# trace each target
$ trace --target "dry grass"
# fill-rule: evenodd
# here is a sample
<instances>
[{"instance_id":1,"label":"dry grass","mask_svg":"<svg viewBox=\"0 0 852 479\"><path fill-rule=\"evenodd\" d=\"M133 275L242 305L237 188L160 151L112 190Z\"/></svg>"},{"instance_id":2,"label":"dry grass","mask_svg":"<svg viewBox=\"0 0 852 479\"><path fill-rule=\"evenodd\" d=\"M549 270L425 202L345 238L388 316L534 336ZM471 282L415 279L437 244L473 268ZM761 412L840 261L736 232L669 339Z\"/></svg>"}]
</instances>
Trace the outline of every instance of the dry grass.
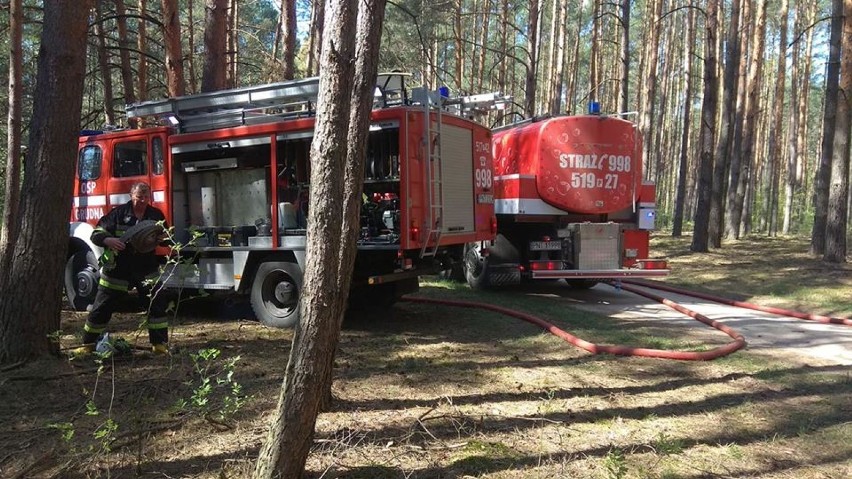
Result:
<instances>
[{"instance_id":1,"label":"dry grass","mask_svg":"<svg viewBox=\"0 0 852 479\"><path fill-rule=\"evenodd\" d=\"M706 364L591 355L575 349L526 323L491 314L440 306L400 303L387 313L348 317L335 361L334 408L320 416L306 475L313 478L715 478L719 477L844 478L852 476L852 377L849 368L784 356L743 352ZM148 477L248 478L276 402L292 334L233 318L242 314L238 308L224 315L217 304L176 320L172 342L180 349L169 359L138 352L123 361L108 362L99 375L95 362L43 361L0 373L0 451L0 477ZM571 309L571 292L534 294L528 289L482 296L446 283L426 282L421 294L435 297L479 299L531 310L585 336L605 341L627 338L682 347L700 345L705 337L700 329L647 327ZM222 371L224 359L240 356L233 376L249 399L237 413L221 420L214 411L229 394L222 390L209 395L210 411L175 406L181 400L190 401L200 382L190 354L206 347L222 351L207 374ZM140 318L128 313L115 318L110 328L131 340ZM114 440L97 439L92 435L108 416L115 420ZM84 315L67 312L62 316L65 332L78 332ZM65 442L57 425L69 423L74 436ZM75 336L66 333L62 345L72 346ZM671 255L678 269L687 257ZM100 415L86 415L89 400ZM763 261L764 254L751 256L753 265Z\"/></svg>"}]
</instances>

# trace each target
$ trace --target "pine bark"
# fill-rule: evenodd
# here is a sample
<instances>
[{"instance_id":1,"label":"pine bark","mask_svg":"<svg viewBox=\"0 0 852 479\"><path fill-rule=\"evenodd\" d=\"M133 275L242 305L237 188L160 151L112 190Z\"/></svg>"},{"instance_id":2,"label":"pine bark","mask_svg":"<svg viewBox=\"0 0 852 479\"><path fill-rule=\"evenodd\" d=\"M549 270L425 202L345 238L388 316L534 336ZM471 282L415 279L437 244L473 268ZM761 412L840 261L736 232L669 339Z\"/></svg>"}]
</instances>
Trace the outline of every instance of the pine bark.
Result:
<instances>
[{"instance_id":1,"label":"pine bark","mask_svg":"<svg viewBox=\"0 0 852 479\"><path fill-rule=\"evenodd\" d=\"M61 279L67 247L67 236L44 233L67 231L68 206L71 202L72 186L68 179L73 176L82 99L88 21L92 0L80 0L75 2L46 2L44 6L43 28L38 58L38 67L28 151L25 161L25 171L38 173L25 175L21 190L20 208L16 219L17 235L1 248L11 260L2 260L11 267L0 272L0 341L0 363L15 362L49 354L58 354L58 344L49 337L59 330L62 288Z\"/></svg>"},{"instance_id":2,"label":"pine bark","mask_svg":"<svg viewBox=\"0 0 852 479\"><path fill-rule=\"evenodd\" d=\"M137 67L137 81L138 101L145 101L147 98L147 79L148 65L146 57L147 49L147 28L145 20L141 19L137 23L137 49L139 53L139 57ZM138 5L139 15L143 17L147 15L147 0L139 0Z\"/></svg>"},{"instance_id":3,"label":"pine bark","mask_svg":"<svg viewBox=\"0 0 852 479\"><path fill-rule=\"evenodd\" d=\"M528 62L526 69L525 84L524 90L525 98L524 110L525 109L525 117L530 118L534 116L536 112L537 78L538 55L540 44L538 35L539 31L539 27L540 7L539 0L530 0L529 5L529 12L527 28L528 44L527 42Z\"/></svg>"},{"instance_id":4,"label":"pine bark","mask_svg":"<svg viewBox=\"0 0 852 479\"><path fill-rule=\"evenodd\" d=\"M757 0L754 15L747 75L745 81L746 86L744 120L741 126L742 130L742 142L738 164L731 167L731 181L729 189L728 210L726 214L726 237L736 239L740 237L742 216L754 158L756 129L758 125L758 113L761 109L759 92L760 93L765 42L766 10L766 0Z\"/></svg>"},{"instance_id":5,"label":"pine bark","mask_svg":"<svg viewBox=\"0 0 852 479\"><path fill-rule=\"evenodd\" d=\"M103 0L95 0L95 18L94 29L99 70L101 74L104 101L103 102L104 121L106 125L116 125L115 110L113 104L114 99L111 69L111 64L107 48L103 22L102 6Z\"/></svg>"},{"instance_id":6,"label":"pine bark","mask_svg":"<svg viewBox=\"0 0 852 479\"><path fill-rule=\"evenodd\" d=\"M622 0L621 5L621 25L622 31L621 42L621 83L620 104L619 111L623 113L629 111L629 84L630 62L630 20L631 0Z\"/></svg>"},{"instance_id":7,"label":"pine bark","mask_svg":"<svg viewBox=\"0 0 852 479\"><path fill-rule=\"evenodd\" d=\"M709 215L712 191L714 148L718 86L716 55L718 14L719 0L708 0L706 9L704 49L704 96L702 104L701 131L701 155L699 168L697 202L694 220L694 232L691 245L691 250L697 252L708 252L708 228L710 219Z\"/></svg>"},{"instance_id":8,"label":"pine bark","mask_svg":"<svg viewBox=\"0 0 852 479\"><path fill-rule=\"evenodd\" d=\"M730 160L731 143L733 139L736 109L735 105L738 94L738 67L740 63L741 49L739 32L740 10L740 0L733 0L731 5L730 22L727 33L727 46L723 77L723 93L721 117L721 122L719 126L719 136L715 152L716 161L714 165L709 225L709 239L712 246L717 248L721 246L725 192L726 192L727 176Z\"/></svg>"},{"instance_id":9,"label":"pine bark","mask_svg":"<svg viewBox=\"0 0 852 479\"><path fill-rule=\"evenodd\" d=\"M823 131L820 158L815 177L814 186L814 222L812 228L810 250L811 254L818 256L824 255L825 250L827 213L829 197L829 184L832 171L833 145L836 132L835 125L837 109L841 54L841 35L843 28L843 0L832 0L832 16L829 43L829 54L826 75L826 85L823 120Z\"/></svg>"},{"instance_id":10,"label":"pine bark","mask_svg":"<svg viewBox=\"0 0 852 479\"><path fill-rule=\"evenodd\" d=\"M2 220L0 227L0 271L9 271L8 258L5 253L11 242L11 238L16 238L17 228L16 219L19 206L21 179L22 103L23 99L22 82L23 73L22 64L22 33L23 25L22 0L11 0L9 6L9 69L7 128L7 152L5 176L4 204Z\"/></svg>"},{"instance_id":11,"label":"pine bark","mask_svg":"<svg viewBox=\"0 0 852 479\"><path fill-rule=\"evenodd\" d=\"M318 74L319 70L319 60L323 34L325 9L325 0L314 0L310 3L312 4L310 24L310 34L308 38L308 51L307 72L309 76L314 76Z\"/></svg>"},{"instance_id":12,"label":"pine bark","mask_svg":"<svg viewBox=\"0 0 852 479\"><path fill-rule=\"evenodd\" d=\"M204 37L205 53L201 87L202 92L218 91L226 88L226 75L228 71L228 65L226 53L227 29L227 0L207 0L205 6L205 22Z\"/></svg>"},{"instance_id":13,"label":"pine bark","mask_svg":"<svg viewBox=\"0 0 852 479\"><path fill-rule=\"evenodd\" d=\"M777 234L778 226L779 189L780 185L781 167L783 156L783 117L787 68L786 57L788 30L789 0L782 0L780 11L781 16L775 89L773 100L772 113L769 135L769 161L769 183L767 188L766 197L767 234L773 236Z\"/></svg>"},{"instance_id":14,"label":"pine bark","mask_svg":"<svg viewBox=\"0 0 852 479\"><path fill-rule=\"evenodd\" d=\"M166 69L168 94L170 97L183 96L185 92L185 85L181 41L181 30L177 0L162 0L163 18L163 24L166 54Z\"/></svg>"},{"instance_id":15,"label":"pine bark","mask_svg":"<svg viewBox=\"0 0 852 479\"><path fill-rule=\"evenodd\" d=\"M644 92L640 115L640 128L646 141L643 146L643 172L646 179L650 178L652 173L652 164L654 129L657 80L657 73L659 53L659 41L661 24L660 20L663 0L650 0L649 9L651 16L647 22L647 33L645 37L644 63L645 67L642 79L642 87Z\"/></svg>"},{"instance_id":16,"label":"pine bark","mask_svg":"<svg viewBox=\"0 0 852 479\"><path fill-rule=\"evenodd\" d=\"M114 0L116 11L116 17L119 46L119 52L121 64L121 75L124 94L124 104L131 104L136 102L136 98L133 79L133 68L130 53L131 48L128 36L126 8L124 0Z\"/></svg>"},{"instance_id":17,"label":"pine bark","mask_svg":"<svg viewBox=\"0 0 852 479\"><path fill-rule=\"evenodd\" d=\"M254 478L292 478L301 476L312 441L321 398L330 386L333 360L338 341L346 297L339 288L347 285L352 272L362 181L366 136L368 129L384 6L384 0L367 0L360 3L361 11L356 11L356 3L345 0L330 0L327 6L325 30L317 114L311 153L311 190L307 236L308 252L301 303L301 323L296 332L275 418L261 452L254 474Z\"/></svg>"},{"instance_id":18,"label":"pine bark","mask_svg":"<svg viewBox=\"0 0 852 479\"><path fill-rule=\"evenodd\" d=\"M681 134L677 190L674 211L672 236L678 237L682 235L683 218L687 187L687 177L689 158L689 145L691 121L692 99L693 86L692 75L692 64L693 49L696 39L696 30L694 9L690 9L688 14L686 38L687 42L683 50L683 66L685 86L683 109L683 125Z\"/></svg>"},{"instance_id":19,"label":"pine bark","mask_svg":"<svg viewBox=\"0 0 852 479\"><path fill-rule=\"evenodd\" d=\"M283 45L282 64L282 78L286 80L295 79L296 38L297 33L296 28L296 0L282 0L282 41Z\"/></svg>"},{"instance_id":20,"label":"pine bark","mask_svg":"<svg viewBox=\"0 0 852 479\"><path fill-rule=\"evenodd\" d=\"M846 261L847 249L846 234L847 230L849 209L850 137L850 128L852 124L852 0L843 0L844 15L841 51L841 66L839 90L829 193L824 260L835 263L842 263Z\"/></svg>"}]
</instances>

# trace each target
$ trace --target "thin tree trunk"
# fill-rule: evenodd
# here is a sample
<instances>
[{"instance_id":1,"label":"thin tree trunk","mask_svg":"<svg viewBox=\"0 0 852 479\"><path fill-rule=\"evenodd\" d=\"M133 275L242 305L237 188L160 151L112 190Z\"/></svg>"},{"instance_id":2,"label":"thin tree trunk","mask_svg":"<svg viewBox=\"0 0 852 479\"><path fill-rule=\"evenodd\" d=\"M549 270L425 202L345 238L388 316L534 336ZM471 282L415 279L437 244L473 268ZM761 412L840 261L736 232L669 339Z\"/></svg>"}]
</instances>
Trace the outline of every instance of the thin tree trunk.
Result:
<instances>
[{"instance_id":1,"label":"thin tree trunk","mask_svg":"<svg viewBox=\"0 0 852 479\"><path fill-rule=\"evenodd\" d=\"M701 133L701 158L699 168L697 202L694 220L694 232L691 245L691 250L697 252L708 252L708 239L709 213L712 193L714 148L718 86L716 56L718 13L719 0L708 0L706 10L704 52L704 98L702 104Z\"/></svg>"},{"instance_id":2,"label":"thin tree trunk","mask_svg":"<svg viewBox=\"0 0 852 479\"><path fill-rule=\"evenodd\" d=\"M359 49L355 47L355 2L331 0L328 4L326 17L329 23L325 31L315 134L311 149L311 200L307 242L309 249L305 274L305 285L300 303L302 321L295 335L291 359L279 399L278 412L261 452L254 474L255 478L293 478L301 476L309 452L319 408L318 398L328 387L346 299L338 288L348 284L353 265L358 206L356 196L360 198L361 182L354 184L363 173L364 147L368 127L381 29L370 24L382 20L381 0L363 1L358 17ZM369 58L355 64L355 52ZM342 238L344 224L348 224L349 238Z\"/></svg>"},{"instance_id":3,"label":"thin tree trunk","mask_svg":"<svg viewBox=\"0 0 852 479\"><path fill-rule=\"evenodd\" d=\"M488 44L489 36L489 30L492 4L492 0L484 0L483 18L478 45L477 75L476 82L476 92L482 91L484 80L486 64L486 54L489 50L484 47Z\"/></svg>"},{"instance_id":4,"label":"thin tree trunk","mask_svg":"<svg viewBox=\"0 0 852 479\"><path fill-rule=\"evenodd\" d=\"M69 206L72 196L72 185L69 179L73 176L84 82L88 19L92 5L92 0L80 0L76 2L45 2L43 24L29 142L25 163L25 171L36 173L25 175L21 189L21 201L16 223L16 235L2 248L7 258L1 261L10 266L0 272L0 363L10 363L50 354L58 354L58 342L50 338L60 329L61 279L67 245L67 236L45 232L66 232Z\"/></svg>"},{"instance_id":5,"label":"thin tree trunk","mask_svg":"<svg viewBox=\"0 0 852 479\"><path fill-rule=\"evenodd\" d=\"M823 132L820 159L814 183L815 197L814 223L812 229L810 251L812 255L821 256L825 253L826 229L829 189L829 184L832 171L833 145L836 132L835 124L837 109L841 53L841 34L843 27L843 0L832 0L832 15L829 44L829 54L826 75L826 87L824 103Z\"/></svg>"},{"instance_id":6,"label":"thin tree trunk","mask_svg":"<svg viewBox=\"0 0 852 479\"><path fill-rule=\"evenodd\" d=\"M589 83L588 102L596 102L598 97L599 75L600 43L600 25L601 21L600 14L601 5L600 4L601 0L594 0L594 6L592 20L592 42L590 46L589 61Z\"/></svg>"},{"instance_id":7,"label":"thin tree trunk","mask_svg":"<svg viewBox=\"0 0 852 479\"><path fill-rule=\"evenodd\" d=\"M310 26L310 34L308 38L308 53L307 72L309 76L314 76L318 74L319 70L319 61L324 24L324 12L325 0L313 0L312 4Z\"/></svg>"},{"instance_id":8,"label":"thin tree trunk","mask_svg":"<svg viewBox=\"0 0 852 479\"><path fill-rule=\"evenodd\" d=\"M555 115L559 114L562 110L562 101L565 71L565 50L567 22L567 0L558 0L559 8L558 7L559 19L556 42L556 48L557 48L555 61L554 82L551 100L550 112Z\"/></svg>"},{"instance_id":9,"label":"thin tree trunk","mask_svg":"<svg viewBox=\"0 0 852 479\"><path fill-rule=\"evenodd\" d=\"M738 175L735 179L733 166L731 176L731 189L733 194L729 196L728 206L730 206L726 231L728 237L736 239L740 238L740 229L746 194L750 180L751 167L754 163L755 139L758 122L758 114L761 108L759 103L765 42L766 10L766 0L757 0L751 44L751 51L746 82L747 94L742 137L742 145Z\"/></svg>"},{"instance_id":10,"label":"thin tree trunk","mask_svg":"<svg viewBox=\"0 0 852 479\"><path fill-rule=\"evenodd\" d=\"M228 45L226 54L227 60L228 72L227 87L232 88L239 86L240 69L239 44L239 2L236 0L229 0L227 9L228 27L227 41Z\"/></svg>"},{"instance_id":11,"label":"thin tree trunk","mask_svg":"<svg viewBox=\"0 0 852 479\"><path fill-rule=\"evenodd\" d=\"M799 58L802 45L797 41L793 48L791 62L791 111L787 145L788 153L786 169L784 212L782 226L782 232L785 236L791 232L793 204L796 186L796 172L798 168L798 157L797 140L799 128L799 116L798 112L799 98L799 93L801 82L799 66ZM797 18L796 26L802 25L801 17ZM798 31L799 27L793 30Z\"/></svg>"},{"instance_id":12,"label":"thin tree trunk","mask_svg":"<svg viewBox=\"0 0 852 479\"><path fill-rule=\"evenodd\" d=\"M137 22L137 49L139 53L139 57L137 67L137 79L138 101L145 101L147 98L147 60L146 56L147 50L147 26L145 20L141 19ZM139 0L138 3L139 16L145 17L147 8L147 0Z\"/></svg>"},{"instance_id":13,"label":"thin tree trunk","mask_svg":"<svg viewBox=\"0 0 852 479\"><path fill-rule=\"evenodd\" d=\"M709 238L711 245L716 248L721 247L725 189L735 122L735 104L738 93L738 67L740 63L741 48L739 32L740 8L740 0L732 0L730 22L727 33L727 45L724 69L721 120L719 128L719 137L716 149L716 159L713 176L709 228Z\"/></svg>"},{"instance_id":14,"label":"thin tree trunk","mask_svg":"<svg viewBox=\"0 0 852 479\"><path fill-rule=\"evenodd\" d=\"M185 84L183 70L181 39L181 31L179 14L177 6L177 0L162 0L163 16L163 23L166 53L166 64L168 93L169 97L183 96L185 91Z\"/></svg>"},{"instance_id":15,"label":"thin tree trunk","mask_svg":"<svg viewBox=\"0 0 852 479\"><path fill-rule=\"evenodd\" d=\"M673 222L672 236L681 237L687 186L687 176L688 166L690 129L691 123L690 119L692 107L692 97L693 83L692 78L693 64L692 59L696 36L695 16L694 10L690 9L688 14L687 27L687 42L683 50L683 68L685 79L685 89L683 107L683 125L680 144L680 157L675 208Z\"/></svg>"},{"instance_id":16,"label":"thin tree trunk","mask_svg":"<svg viewBox=\"0 0 852 479\"><path fill-rule=\"evenodd\" d=\"M847 249L846 237L849 211L850 131L852 124L852 0L844 0L844 15L841 52L842 51L840 79L836 121L828 206L824 260L835 263L842 263L846 261Z\"/></svg>"},{"instance_id":17,"label":"thin tree trunk","mask_svg":"<svg viewBox=\"0 0 852 479\"><path fill-rule=\"evenodd\" d=\"M9 43L9 69L7 131L7 152L5 176L5 189L3 214L0 229L0 271L8 271L11 255L5 255L17 234L17 224L16 220L19 207L21 180L21 165L22 95L22 27L23 23L22 0L10 0L9 9L10 30Z\"/></svg>"},{"instance_id":18,"label":"thin tree trunk","mask_svg":"<svg viewBox=\"0 0 852 479\"><path fill-rule=\"evenodd\" d=\"M773 236L777 234L778 224L778 200L783 149L783 128L782 121L784 106L786 75L786 57L788 28L789 0L782 0L780 11L781 17L775 90L772 109L772 120L769 133L769 186L766 193L767 201L766 215L768 220L767 231L768 235Z\"/></svg>"},{"instance_id":19,"label":"thin tree trunk","mask_svg":"<svg viewBox=\"0 0 852 479\"><path fill-rule=\"evenodd\" d=\"M525 96L525 114L527 118L533 117L536 112L537 69L539 48L540 44L538 36L539 30L539 0L530 0L529 5L529 15L527 27L527 31L528 41L527 45L529 57L526 72L524 92Z\"/></svg>"},{"instance_id":20,"label":"thin tree trunk","mask_svg":"<svg viewBox=\"0 0 852 479\"><path fill-rule=\"evenodd\" d=\"M188 94L197 93L199 88L200 83L195 66L196 62L194 52L196 51L194 11L193 0L188 0L187 11L187 25L188 57L186 61L188 81Z\"/></svg>"},{"instance_id":21,"label":"thin tree trunk","mask_svg":"<svg viewBox=\"0 0 852 479\"><path fill-rule=\"evenodd\" d=\"M464 51L463 36L462 13L462 8L463 4L462 0L455 0L453 16L453 38L455 45L455 68L454 77L458 91L464 90L464 82L463 78L464 70Z\"/></svg>"},{"instance_id":22,"label":"thin tree trunk","mask_svg":"<svg viewBox=\"0 0 852 479\"><path fill-rule=\"evenodd\" d=\"M124 104L131 104L136 102L136 98L133 81L133 74L130 53L130 44L128 36L126 10L124 0L114 0L116 11L116 18L119 44L120 48L119 51L121 63L121 74L124 93Z\"/></svg>"},{"instance_id":23,"label":"thin tree trunk","mask_svg":"<svg viewBox=\"0 0 852 479\"><path fill-rule=\"evenodd\" d=\"M642 83L644 92L640 115L640 129L647 141L644 143L643 162L644 179L649 179L653 173L652 169L653 143L650 139L654 138L653 126L655 118L655 111L657 83L657 73L659 53L660 21L663 0L650 0L649 9L651 16L647 21L648 34L645 40L645 70L643 74Z\"/></svg>"},{"instance_id":24,"label":"thin tree trunk","mask_svg":"<svg viewBox=\"0 0 852 479\"><path fill-rule=\"evenodd\" d=\"M103 104L104 120L106 125L116 125L115 116L115 112L113 104L114 99L110 61L106 43L103 23L102 6L103 0L95 0L95 22L94 26L96 41L97 54L99 69L101 74L103 90Z\"/></svg>"},{"instance_id":25,"label":"thin tree trunk","mask_svg":"<svg viewBox=\"0 0 852 479\"><path fill-rule=\"evenodd\" d=\"M207 0L205 7L206 12L204 33L205 55L201 88L202 92L218 91L226 88L226 74L228 70L228 65L226 53L227 29L227 0Z\"/></svg>"},{"instance_id":26,"label":"thin tree trunk","mask_svg":"<svg viewBox=\"0 0 852 479\"><path fill-rule=\"evenodd\" d=\"M621 77L620 112L624 113L629 110L629 84L630 62L630 20L631 0L622 0L621 5L621 32L622 30L621 45L622 49L621 54L621 71L622 75Z\"/></svg>"},{"instance_id":27,"label":"thin tree trunk","mask_svg":"<svg viewBox=\"0 0 852 479\"><path fill-rule=\"evenodd\" d=\"M282 78L285 80L295 79L296 37L297 33L296 28L296 0L283 0L282 5L282 26L283 30L282 37L283 41L282 72Z\"/></svg>"}]
</instances>

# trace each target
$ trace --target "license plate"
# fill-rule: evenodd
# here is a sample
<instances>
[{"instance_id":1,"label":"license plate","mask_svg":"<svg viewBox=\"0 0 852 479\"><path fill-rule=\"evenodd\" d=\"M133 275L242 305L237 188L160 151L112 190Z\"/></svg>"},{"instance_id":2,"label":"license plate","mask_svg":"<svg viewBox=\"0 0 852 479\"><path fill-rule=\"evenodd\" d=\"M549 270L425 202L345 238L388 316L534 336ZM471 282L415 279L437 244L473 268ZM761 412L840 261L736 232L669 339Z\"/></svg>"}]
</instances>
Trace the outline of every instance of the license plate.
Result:
<instances>
[{"instance_id":1,"label":"license plate","mask_svg":"<svg viewBox=\"0 0 852 479\"><path fill-rule=\"evenodd\" d=\"M532 251L557 251L562 249L562 245L560 241L531 241L529 249Z\"/></svg>"}]
</instances>

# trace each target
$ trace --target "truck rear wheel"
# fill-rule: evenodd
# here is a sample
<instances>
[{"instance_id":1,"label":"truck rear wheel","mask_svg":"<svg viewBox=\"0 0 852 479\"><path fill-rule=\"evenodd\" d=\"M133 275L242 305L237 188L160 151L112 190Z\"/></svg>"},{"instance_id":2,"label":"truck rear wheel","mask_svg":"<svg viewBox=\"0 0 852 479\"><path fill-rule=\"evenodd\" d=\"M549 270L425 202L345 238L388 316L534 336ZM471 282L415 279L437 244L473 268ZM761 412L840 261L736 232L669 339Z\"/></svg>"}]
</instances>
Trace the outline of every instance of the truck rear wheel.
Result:
<instances>
[{"instance_id":1,"label":"truck rear wheel","mask_svg":"<svg viewBox=\"0 0 852 479\"><path fill-rule=\"evenodd\" d=\"M474 289L486 289L491 285L488 276L488 256L483 256L481 250L481 243L469 243L465 245L464 261L463 265L465 278L469 286Z\"/></svg>"},{"instance_id":2,"label":"truck rear wheel","mask_svg":"<svg viewBox=\"0 0 852 479\"><path fill-rule=\"evenodd\" d=\"M78 251L71 255L66 262L64 277L65 293L70 307L76 311L87 311L94 301L97 291L99 278L98 263L93 252L87 249Z\"/></svg>"},{"instance_id":3,"label":"truck rear wheel","mask_svg":"<svg viewBox=\"0 0 852 479\"><path fill-rule=\"evenodd\" d=\"M296 264L288 262L266 262L259 265L252 284L250 303L255 314L260 322L267 326L279 328L288 328L293 326L299 321L299 301L302 285L302 272Z\"/></svg>"}]
</instances>

